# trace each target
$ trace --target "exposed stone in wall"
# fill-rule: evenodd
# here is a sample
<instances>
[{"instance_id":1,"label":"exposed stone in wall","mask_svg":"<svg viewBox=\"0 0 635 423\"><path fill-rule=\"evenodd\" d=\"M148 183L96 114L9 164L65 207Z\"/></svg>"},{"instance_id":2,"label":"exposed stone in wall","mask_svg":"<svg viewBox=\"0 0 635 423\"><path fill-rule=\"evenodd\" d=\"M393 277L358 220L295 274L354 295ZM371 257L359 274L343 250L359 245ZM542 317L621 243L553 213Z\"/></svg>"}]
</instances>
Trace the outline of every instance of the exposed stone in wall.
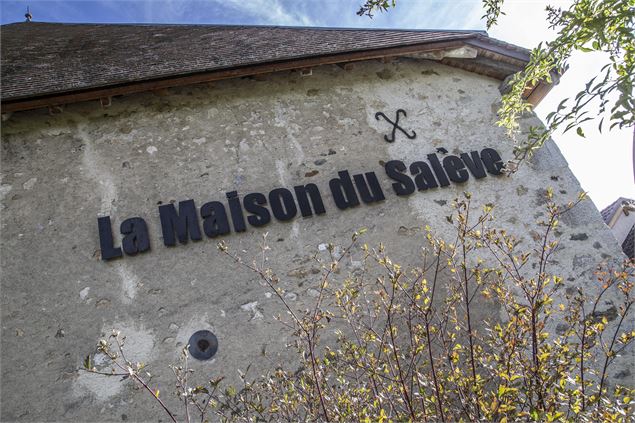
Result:
<instances>
[{"instance_id":1,"label":"exposed stone in wall","mask_svg":"<svg viewBox=\"0 0 635 423\"><path fill-rule=\"evenodd\" d=\"M128 419L148 419L152 411L127 406L131 401L144 401L144 394L117 382L103 381L75 372L98 338L115 327L128 332L130 353L151 362L156 381L168 392L169 368L193 331L210 328L219 338L219 352L211 362L194 362L194 369L208 374L232 376L252 362L257 369L269 364L260 358L263 347L272 360L286 357L287 332L271 317L280 312L279 303L249 274L218 254L211 238L170 248L163 246L157 206L193 198L198 206L208 201L224 201L226 192L236 190L242 195L312 182L318 184L328 211L323 215L278 222L225 237L230 246L248 257L257 253L257 242L265 231L272 246L269 263L279 274L288 299L300 309L315 300L320 269L311 260L312 254L324 254L329 242L341 248L356 229L369 228L364 240L371 246L383 242L396 259L415 264L422 239L420 228L429 225L439 234L448 230L449 204L464 191L472 191L476 207L494 202L498 224L531 245L545 187L551 186L563 200L574 198L580 187L554 143L550 142L512 177L490 177L414 194L407 198L395 197L382 165L389 160L418 161L442 147L452 154L493 147L509 160L513 147L502 129L495 126L499 83L495 80L426 61L402 60L387 64L372 62L357 65L352 72L329 66L314 68L311 78L288 73L169 90L168 95L141 94L113 100L113 106L103 110L92 104L69 105L62 114L50 116L44 111L16 113L3 123L0 186L2 250L2 420L120 420L123 408ZM582 286L589 289L594 267L601 259L620 259L621 251L592 203L581 203L559 227L561 247L556 259L567 288ZM101 262L96 217L109 214L116 228L125 217L142 216L150 227L151 252L110 262ZM328 190L328 180L345 168L352 173L376 171L387 198L381 203L337 211ZM394 144L382 140L391 127L374 116L380 110L392 117L400 107L409 113L402 124L418 133L413 141L398 133ZM346 260L345 272L354 271L361 264L354 255ZM616 368L615 378L632 378L627 366ZM23 400L41 397L45 385L47 402ZM498 313L498 308L477 311L484 316ZM538 124L537 118L528 116L522 124ZM608 313L614 305L609 300L601 310Z\"/></svg>"}]
</instances>

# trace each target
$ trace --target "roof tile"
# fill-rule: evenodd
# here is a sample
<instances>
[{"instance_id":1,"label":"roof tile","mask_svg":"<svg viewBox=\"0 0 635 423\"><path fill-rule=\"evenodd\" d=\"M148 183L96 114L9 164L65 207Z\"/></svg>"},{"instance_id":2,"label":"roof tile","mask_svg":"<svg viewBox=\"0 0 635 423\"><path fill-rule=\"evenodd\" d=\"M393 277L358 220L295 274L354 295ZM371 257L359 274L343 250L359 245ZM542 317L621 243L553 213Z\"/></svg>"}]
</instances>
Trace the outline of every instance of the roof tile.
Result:
<instances>
[{"instance_id":1,"label":"roof tile","mask_svg":"<svg viewBox=\"0 0 635 423\"><path fill-rule=\"evenodd\" d=\"M1 26L2 100L13 100L155 79L310 57L383 48L487 36L483 31L379 30L249 26L188 25L64 24L29 22Z\"/></svg>"}]
</instances>

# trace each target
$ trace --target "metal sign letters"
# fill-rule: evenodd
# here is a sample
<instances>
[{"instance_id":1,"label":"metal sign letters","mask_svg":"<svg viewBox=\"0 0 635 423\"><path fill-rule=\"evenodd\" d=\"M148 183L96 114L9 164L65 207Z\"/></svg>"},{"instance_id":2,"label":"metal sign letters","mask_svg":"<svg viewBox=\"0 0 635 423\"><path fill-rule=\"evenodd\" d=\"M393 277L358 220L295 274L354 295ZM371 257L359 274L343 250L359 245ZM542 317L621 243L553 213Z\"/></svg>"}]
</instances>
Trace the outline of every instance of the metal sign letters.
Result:
<instances>
[{"instance_id":1,"label":"metal sign letters","mask_svg":"<svg viewBox=\"0 0 635 423\"><path fill-rule=\"evenodd\" d=\"M157 208L164 245L170 247L190 241L201 241L203 237L214 238L227 235L233 232L245 232L249 226L260 227L268 224L274 219L283 222L290 221L298 216L307 217L326 214L327 205L317 184L309 183L291 188L279 187L267 193L253 192L242 196L236 191L227 191L224 201L207 201L199 209L192 198L180 201L177 208L173 203L162 204ZM420 191L446 187L453 183L460 184L467 182L471 175L475 180L491 175L500 175L504 164L499 153L491 147L450 156L444 148L438 148L436 153L427 154L424 161L419 158L408 165L400 160L392 160L385 163L383 171L392 182L390 187L396 196L408 196ZM342 210L384 201L386 197L375 171L350 175L349 170L341 170L328 183L332 201L337 209ZM110 260L125 256L133 256L150 250L150 238L147 224L142 217L133 217L125 220L120 224L121 246L114 246L111 216L97 218L102 260ZM393 125L391 138L385 136L386 141L393 143L397 129L411 139L417 136L415 132L408 133L399 123L400 114L406 117L406 112L399 108L394 123L379 111L376 115L377 120L381 117Z\"/></svg>"}]
</instances>

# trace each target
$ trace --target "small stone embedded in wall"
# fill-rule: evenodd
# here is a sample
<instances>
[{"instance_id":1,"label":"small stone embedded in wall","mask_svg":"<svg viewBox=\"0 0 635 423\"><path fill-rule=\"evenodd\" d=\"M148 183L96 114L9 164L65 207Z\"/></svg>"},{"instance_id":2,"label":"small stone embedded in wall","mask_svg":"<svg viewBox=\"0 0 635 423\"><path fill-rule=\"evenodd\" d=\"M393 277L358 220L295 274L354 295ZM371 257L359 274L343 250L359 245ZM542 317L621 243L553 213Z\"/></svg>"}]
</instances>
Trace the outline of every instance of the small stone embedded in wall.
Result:
<instances>
[{"instance_id":1,"label":"small stone embedded in wall","mask_svg":"<svg viewBox=\"0 0 635 423\"><path fill-rule=\"evenodd\" d=\"M35 185L37 181L37 178L31 178L23 184L24 191L25 190L31 190Z\"/></svg>"}]
</instances>

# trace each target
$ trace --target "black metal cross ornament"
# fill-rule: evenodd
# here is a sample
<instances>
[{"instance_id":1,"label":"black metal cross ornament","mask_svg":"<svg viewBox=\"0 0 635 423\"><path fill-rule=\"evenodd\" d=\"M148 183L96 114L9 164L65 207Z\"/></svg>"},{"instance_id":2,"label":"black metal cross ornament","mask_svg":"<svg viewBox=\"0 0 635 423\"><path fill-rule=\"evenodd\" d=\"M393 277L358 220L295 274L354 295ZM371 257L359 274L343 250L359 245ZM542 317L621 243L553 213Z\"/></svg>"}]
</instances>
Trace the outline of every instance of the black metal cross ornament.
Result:
<instances>
[{"instance_id":1,"label":"black metal cross ornament","mask_svg":"<svg viewBox=\"0 0 635 423\"><path fill-rule=\"evenodd\" d=\"M414 129L410 135L404 128L399 125L400 113L405 117L407 116L406 112L402 109L398 109L396 113L396 117L394 122L387 117L383 112L378 112L375 114L375 118L380 121L380 117L387 121L389 123L393 125L391 137L390 138L386 135L384 135L384 140L390 143L395 142L396 131L397 129L401 131L407 138L412 139L416 138L416 133Z\"/></svg>"}]
</instances>

